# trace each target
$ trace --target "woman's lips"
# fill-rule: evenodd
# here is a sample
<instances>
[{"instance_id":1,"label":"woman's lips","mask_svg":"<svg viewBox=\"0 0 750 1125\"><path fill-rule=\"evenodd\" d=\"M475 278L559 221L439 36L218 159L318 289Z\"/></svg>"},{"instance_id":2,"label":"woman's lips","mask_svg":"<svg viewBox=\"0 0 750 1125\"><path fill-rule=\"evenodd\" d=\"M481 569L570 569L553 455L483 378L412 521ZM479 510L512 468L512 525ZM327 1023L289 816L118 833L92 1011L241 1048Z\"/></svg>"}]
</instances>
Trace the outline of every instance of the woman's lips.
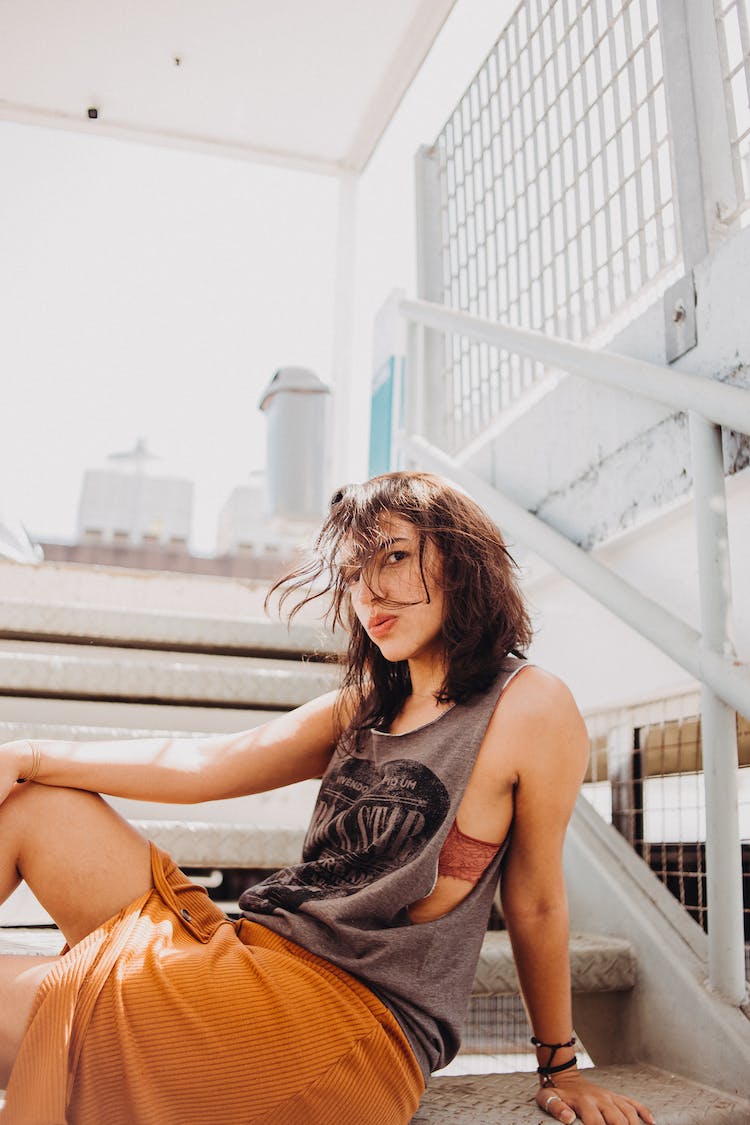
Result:
<instances>
[{"instance_id":1,"label":"woman's lips","mask_svg":"<svg viewBox=\"0 0 750 1125\"><path fill-rule=\"evenodd\" d=\"M367 631L370 636L376 638L380 638L388 634L397 621L396 616L379 616L368 620Z\"/></svg>"}]
</instances>

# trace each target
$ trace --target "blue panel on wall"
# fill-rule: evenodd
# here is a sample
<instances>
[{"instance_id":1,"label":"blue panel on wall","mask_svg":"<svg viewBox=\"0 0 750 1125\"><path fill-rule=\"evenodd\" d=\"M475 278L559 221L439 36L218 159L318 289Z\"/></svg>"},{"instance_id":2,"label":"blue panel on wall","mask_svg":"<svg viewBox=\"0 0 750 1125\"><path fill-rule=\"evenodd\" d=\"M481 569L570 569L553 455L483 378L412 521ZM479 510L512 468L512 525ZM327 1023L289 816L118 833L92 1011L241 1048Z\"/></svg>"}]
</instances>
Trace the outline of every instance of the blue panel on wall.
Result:
<instances>
[{"instance_id":1,"label":"blue panel on wall","mask_svg":"<svg viewBox=\"0 0 750 1125\"><path fill-rule=\"evenodd\" d=\"M372 476L391 470L393 414L394 376L394 358L390 357L377 373L373 381L371 410L369 461L368 474Z\"/></svg>"}]
</instances>

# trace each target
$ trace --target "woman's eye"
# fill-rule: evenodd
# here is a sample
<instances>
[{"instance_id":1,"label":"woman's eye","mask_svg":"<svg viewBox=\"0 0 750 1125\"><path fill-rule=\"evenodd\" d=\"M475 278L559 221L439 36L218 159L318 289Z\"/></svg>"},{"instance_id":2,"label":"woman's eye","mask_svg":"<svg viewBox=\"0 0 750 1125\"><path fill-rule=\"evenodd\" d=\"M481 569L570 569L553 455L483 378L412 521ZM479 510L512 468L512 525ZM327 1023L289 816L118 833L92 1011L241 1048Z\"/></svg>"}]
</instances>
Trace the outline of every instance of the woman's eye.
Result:
<instances>
[{"instance_id":1,"label":"woman's eye","mask_svg":"<svg viewBox=\"0 0 750 1125\"><path fill-rule=\"evenodd\" d=\"M408 553L403 550L395 550L387 554L386 559L386 564L393 565L402 561L408 557Z\"/></svg>"}]
</instances>

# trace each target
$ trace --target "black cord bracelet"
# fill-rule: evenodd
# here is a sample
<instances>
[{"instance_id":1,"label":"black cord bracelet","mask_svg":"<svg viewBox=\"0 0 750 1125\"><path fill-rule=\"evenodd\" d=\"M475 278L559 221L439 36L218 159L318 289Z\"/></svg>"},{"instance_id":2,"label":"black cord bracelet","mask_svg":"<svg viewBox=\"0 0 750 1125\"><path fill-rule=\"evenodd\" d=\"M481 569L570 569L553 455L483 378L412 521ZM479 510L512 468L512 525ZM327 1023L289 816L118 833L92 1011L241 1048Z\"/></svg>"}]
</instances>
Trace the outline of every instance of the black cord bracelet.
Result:
<instances>
[{"instance_id":1,"label":"black cord bracelet","mask_svg":"<svg viewBox=\"0 0 750 1125\"><path fill-rule=\"evenodd\" d=\"M565 1062L556 1066L543 1066L541 1065L537 1067L537 1073L544 1077L548 1077L566 1070L577 1065L577 1058L574 1054L572 1058Z\"/></svg>"},{"instance_id":2,"label":"black cord bracelet","mask_svg":"<svg viewBox=\"0 0 750 1125\"><path fill-rule=\"evenodd\" d=\"M558 1050L574 1046L577 1040L574 1035L568 1042L553 1044L546 1043L532 1036L530 1041L535 1047L549 1050L550 1054L546 1064L540 1064L537 1068L537 1072L540 1076L543 1087L552 1084L552 1076L577 1065L577 1059L575 1055L565 1063L553 1066L553 1060Z\"/></svg>"},{"instance_id":3,"label":"black cord bracelet","mask_svg":"<svg viewBox=\"0 0 750 1125\"><path fill-rule=\"evenodd\" d=\"M577 1066L579 1062L575 1054L566 1062L562 1062L557 1066L537 1066L536 1071L542 1081L542 1086L554 1086L553 1074L558 1074L563 1070L570 1070L571 1066Z\"/></svg>"},{"instance_id":4,"label":"black cord bracelet","mask_svg":"<svg viewBox=\"0 0 750 1125\"><path fill-rule=\"evenodd\" d=\"M531 1036L530 1042L536 1047L542 1047L555 1052L560 1049L576 1045L577 1039L574 1034L568 1041L563 1043L551 1044L541 1041L536 1036Z\"/></svg>"}]
</instances>

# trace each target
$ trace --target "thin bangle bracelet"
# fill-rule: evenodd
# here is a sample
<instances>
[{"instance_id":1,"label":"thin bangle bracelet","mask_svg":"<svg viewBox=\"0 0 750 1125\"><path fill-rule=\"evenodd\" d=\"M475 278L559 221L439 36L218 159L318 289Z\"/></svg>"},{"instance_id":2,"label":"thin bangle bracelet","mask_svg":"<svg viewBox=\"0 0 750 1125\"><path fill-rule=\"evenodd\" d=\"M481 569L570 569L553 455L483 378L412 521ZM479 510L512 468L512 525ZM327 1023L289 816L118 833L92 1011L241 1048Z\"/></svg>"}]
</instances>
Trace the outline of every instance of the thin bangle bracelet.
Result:
<instances>
[{"instance_id":1,"label":"thin bangle bracelet","mask_svg":"<svg viewBox=\"0 0 750 1125\"><path fill-rule=\"evenodd\" d=\"M31 744L32 756L32 764L31 768L26 776L17 779L18 783L23 784L33 781L39 773L41 766L42 756L39 747L35 744Z\"/></svg>"}]
</instances>

